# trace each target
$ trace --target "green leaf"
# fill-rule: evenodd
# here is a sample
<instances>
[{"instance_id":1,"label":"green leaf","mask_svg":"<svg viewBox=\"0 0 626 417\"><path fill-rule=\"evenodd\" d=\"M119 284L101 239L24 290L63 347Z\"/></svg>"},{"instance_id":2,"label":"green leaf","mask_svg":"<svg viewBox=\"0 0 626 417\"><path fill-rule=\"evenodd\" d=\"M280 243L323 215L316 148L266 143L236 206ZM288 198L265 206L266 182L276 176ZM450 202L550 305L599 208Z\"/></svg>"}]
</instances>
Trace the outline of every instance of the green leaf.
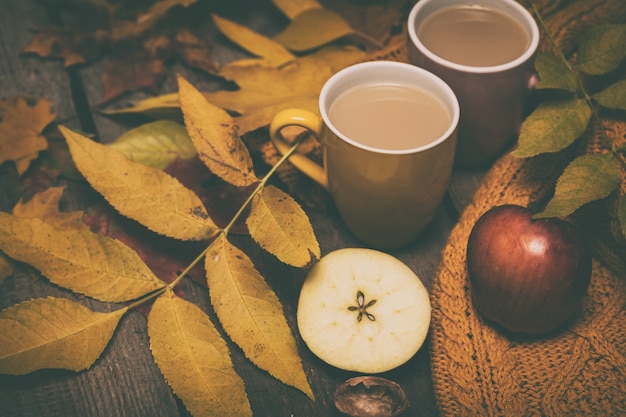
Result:
<instances>
[{"instance_id":1,"label":"green leaf","mask_svg":"<svg viewBox=\"0 0 626 417\"><path fill-rule=\"evenodd\" d=\"M137 253L121 242L92 232L86 228L76 229L56 227L35 218L22 218L0 212L0 249L12 258L29 264L37 269L53 283L76 292L102 301L113 302L120 302L132 300L164 286L163 282L157 278L141 259Z\"/></svg>"},{"instance_id":2,"label":"green leaf","mask_svg":"<svg viewBox=\"0 0 626 417\"><path fill-rule=\"evenodd\" d=\"M567 99L563 100L548 100L538 106L522 125L517 148L513 150L512 155L519 158L531 157L542 153L557 152L572 144L586 129L591 116L591 109L584 99Z\"/></svg>"},{"instance_id":3,"label":"green leaf","mask_svg":"<svg viewBox=\"0 0 626 417\"><path fill-rule=\"evenodd\" d=\"M244 382L234 370L227 344L204 312L193 304L176 296L170 289L155 300L148 317L148 332L150 339L150 347L154 358L160 370L175 393L194 416L213 416L236 417L253 416L245 390Z\"/></svg>"},{"instance_id":4,"label":"green leaf","mask_svg":"<svg viewBox=\"0 0 626 417\"><path fill-rule=\"evenodd\" d=\"M149 123L127 131L108 146L121 152L129 159L155 168L164 169L171 163L178 159L184 160L194 158L197 154L195 148L183 124L168 120L161 120Z\"/></svg>"},{"instance_id":5,"label":"green leaf","mask_svg":"<svg viewBox=\"0 0 626 417\"><path fill-rule=\"evenodd\" d=\"M583 155L573 160L564 171L556 183L555 195L542 212L535 217L564 217L570 214L583 205L592 201L605 198L619 186L621 179L619 164L612 154L597 154L593 155Z\"/></svg>"},{"instance_id":6,"label":"green leaf","mask_svg":"<svg viewBox=\"0 0 626 417\"><path fill-rule=\"evenodd\" d=\"M626 24L604 24L596 27L590 30L585 36L580 45L576 62L576 67L581 71L593 75L599 75L607 73L617 68L626 56Z\"/></svg>"},{"instance_id":7,"label":"green leaf","mask_svg":"<svg viewBox=\"0 0 626 417\"><path fill-rule=\"evenodd\" d=\"M537 55L535 62L535 66L540 80L536 88L545 89L559 89L571 92L576 92L578 87L577 79L576 76L560 58L551 53L543 52Z\"/></svg>"},{"instance_id":8,"label":"green leaf","mask_svg":"<svg viewBox=\"0 0 626 417\"><path fill-rule=\"evenodd\" d=\"M608 108L615 109L626 110L626 80L623 80L611 85L605 89L600 92L593 95L593 98L601 105Z\"/></svg>"},{"instance_id":9,"label":"green leaf","mask_svg":"<svg viewBox=\"0 0 626 417\"><path fill-rule=\"evenodd\" d=\"M337 13L328 9L322 8L313 8L304 11L296 16L286 28L273 39L289 49L296 52L305 52L325 45L344 36L354 33L354 31L344 18Z\"/></svg>"},{"instance_id":10,"label":"green leaf","mask_svg":"<svg viewBox=\"0 0 626 417\"><path fill-rule=\"evenodd\" d=\"M0 374L23 375L37 370L49 368L59 368L79 371L89 368L99 357L110 340L121 318L127 311L127 307L108 313L95 312L84 306L68 299L48 297L23 302L0 312Z\"/></svg>"}]
</instances>

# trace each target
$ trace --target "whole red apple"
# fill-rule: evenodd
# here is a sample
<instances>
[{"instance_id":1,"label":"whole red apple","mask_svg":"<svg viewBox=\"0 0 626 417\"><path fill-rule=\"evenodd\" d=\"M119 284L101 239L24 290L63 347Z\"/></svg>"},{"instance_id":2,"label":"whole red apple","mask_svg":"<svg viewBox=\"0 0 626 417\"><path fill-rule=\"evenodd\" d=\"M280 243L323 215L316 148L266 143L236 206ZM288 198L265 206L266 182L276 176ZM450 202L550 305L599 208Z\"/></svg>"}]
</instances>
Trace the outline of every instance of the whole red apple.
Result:
<instances>
[{"instance_id":1,"label":"whole red apple","mask_svg":"<svg viewBox=\"0 0 626 417\"><path fill-rule=\"evenodd\" d=\"M532 210L516 205L501 205L490 209L481 216L472 229L467 246L467 266L473 303L478 311L486 318L500 324L509 331L533 334L545 334L555 329L567 321L579 307L589 285L592 266L591 256L584 239L575 227L567 221L556 218L533 219Z\"/></svg>"}]
</instances>

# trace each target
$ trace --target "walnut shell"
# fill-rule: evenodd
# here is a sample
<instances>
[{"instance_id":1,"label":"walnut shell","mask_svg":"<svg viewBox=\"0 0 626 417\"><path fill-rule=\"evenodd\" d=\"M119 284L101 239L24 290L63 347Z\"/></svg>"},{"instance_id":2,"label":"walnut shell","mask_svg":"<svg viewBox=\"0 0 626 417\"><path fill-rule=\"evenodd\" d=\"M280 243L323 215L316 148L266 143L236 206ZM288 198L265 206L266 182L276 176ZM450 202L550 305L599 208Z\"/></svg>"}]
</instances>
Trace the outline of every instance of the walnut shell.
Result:
<instances>
[{"instance_id":1,"label":"walnut shell","mask_svg":"<svg viewBox=\"0 0 626 417\"><path fill-rule=\"evenodd\" d=\"M341 412L352 417L394 417L399 415L405 411L409 406L408 400L404 391L400 385L394 382L384 378L375 376L361 376L349 379L338 387L334 395L334 402L337 409Z\"/></svg>"}]
</instances>

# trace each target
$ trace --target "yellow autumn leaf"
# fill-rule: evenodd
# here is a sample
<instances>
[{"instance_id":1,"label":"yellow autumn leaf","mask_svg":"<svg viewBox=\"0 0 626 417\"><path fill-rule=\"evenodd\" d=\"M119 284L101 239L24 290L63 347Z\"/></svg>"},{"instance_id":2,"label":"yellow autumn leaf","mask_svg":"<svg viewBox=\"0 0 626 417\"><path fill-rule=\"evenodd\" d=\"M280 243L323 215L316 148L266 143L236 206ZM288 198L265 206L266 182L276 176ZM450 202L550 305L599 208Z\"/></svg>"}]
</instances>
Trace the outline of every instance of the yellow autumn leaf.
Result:
<instances>
[{"instance_id":1,"label":"yellow autumn leaf","mask_svg":"<svg viewBox=\"0 0 626 417\"><path fill-rule=\"evenodd\" d=\"M242 114L235 119L240 128L239 133L243 134L264 126L268 126L274 115L281 110L294 107L316 112L318 108L318 97L323 85L335 72L361 60L364 56L364 52L355 47L329 47L291 62L279 68L228 65L223 68L220 75L235 82L241 89L233 91L221 90L203 94L212 104Z\"/></svg>"},{"instance_id":2,"label":"yellow autumn leaf","mask_svg":"<svg viewBox=\"0 0 626 417\"><path fill-rule=\"evenodd\" d=\"M283 45L290 50L301 53L315 49L351 34L356 33L342 16L331 10L323 8L312 8L297 15L287 27L273 39Z\"/></svg>"},{"instance_id":3,"label":"yellow autumn leaf","mask_svg":"<svg viewBox=\"0 0 626 417\"><path fill-rule=\"evenodd\" d=\"M64 189L63 187L52 187L34 195L31 199L26 202L21 200L13 207L12 214L18 217L27 218L36 218L41 220L48 224L66 229L87 228L86 224L82 222L83 212L78 211L70 212L60 212L59 205Z\"/></svg>"},{"instance_id":4,"label":"yellow autumn leaf","mask_svg":"<svg viewBox=\"0 0 626 417\"><path fill-rule=\"evenodd\" d=\"M203 94L182 77L178 76L180 106L183 113L186 127L201 159L213 173L232 185L239 186L246 186L258 181L253 171L253 164L249 152L239 135L238 128L233 118L225 111L213 105L207 101Z\"/></svg>"},{"instance_id":5,"label":"yellow autumn leaf","mask_svg":"<svg viewBox=\"0 0 626 417\"><path fill-rule=\"evenodd\" d=\"M305 11L312 9L316 9L324 7L320 3L315 0L273 0L273 2L288 18L293 19L300 14Z\"/></svg>"},{"instance_id":6,"label":"yellow autumn leaf","mask_svg":"<svg viewBox=\"0 0 626 417\"><path fill-rule=\"evenodd\" d=\"M298 267L304 267L320 258L320 248L307 215L293 198L276 187L269 185L254 197L246 222L250 235L262 248L275 255L278 259L287 264Z\"/></svg>"},{"instance_id":7,"label":"yellow autumn leaf","mask_svg":"<svg viewBox=\"0 0 626 417\"><path fill-rule=\"evenodd\" d=\"M161 170L132 161L115 149L98 143L60 125L59 128L67 140L72 157L78 169L94 189L104 196L107 201L123 215L135 220L155 232L173 238L183 240L201 240L211 238L218 230L200 199L194 192L186 188L177 180Z\"/></svg>"},{"instance_id":8,"label":"yellow autumn leaf","mask_svg":"<svg viewBox=\"0 0 626 417\"><path fill-rule=\"evenodd\" d=\"M244 352L255 365L268 372L283 383L298 388L313 400L314 396L305 375L295 341L287 322L279 299L255 268L252 262L245 253L234 246L222 235L212 245L205 258L205 267L211 302L226 333Z\"/></svg>"},{"instance_id":9,"label":"yellow autumn leaf","mask_svg":"<svg viewBox=\"0 0 626 417\"><path fill-rule=\"evenodd\" d=\"M51 112L49 101L41 99L31 107L22 96L16 100L8 100L0 101L0 164L6 161L14 161L19 175L23 174L40 152L48 148L47 140L41 133L46 126L54 120L55 114Z\"/></svg>"},{"instance_id":10,"label":"yellow autumn leaf","mask_svg":"<svg viewBox=\"0 0 626 417\"><path fill-rule=\"evenodd\" d=\"M0 312L0 374L23 375L37 370L49 368L59 368L79 371L89 368L99 357L107 345L121 318L126 313L127 307L108 313L95 312L84 306L68 299L48 297L23 302Z\"/></svg>"},{"instance_id":11,"label":"yellow autumn leaf","mask_svg":"<svg viewBox=\"0 0 626 417\"><path fill-rule=\"evenodd\" d=\"M176 296L172 291L168 290L155 301L148 317L148 332L150 339L150 347L154 358L161 372L175 393L183 402L193 416L244 417L253 415L250 406L243 381L235 371L230 356L228 347L205 313L195 305Z\"/></svg>"},{"instance_id":12,"label":"yellow autumn leaf","mask_svg":"<svg viewBox=\"0 0 626 417\"><path fill-rule=\"evenodd\" d=\"M176 120L182 118L180 110L180 106L178 97L178 93L168 93L130 103L131 104L126 107L115 109L102 110L101 112L108 115L131 114L142 114L157 119L172 119Z\"/></svg>"},{"instance_id":13,"label":"yellow autumn leaf","mask_svg":"<svg viewBox=\"0 0 626 417\"><path fill-rule=\"evenodd\" d=\"M20 218L0 211L0 249L7 255L16 260L27 263L36 268L53 283L81 294L106 302L122 302L137 298L164 286L163 282L157 278L134 251L119 241L92 232L88 229L67 229L50 225L36 218Z\"/></svg>"},{"instance_id":14,"label":"yellow autumn leaf","mask_svg":"<svg viewBox=\"0 0 626 417\"><path fill-rule=\"evenodd\" d=\"M279 43L273 40L255 32L248 28L214 14L212 17L218 29L227 37L232 41L255 56L263 58L262 63L268 66L277 67L295 59L295 56Z\"/></svg>"}]
</instances>

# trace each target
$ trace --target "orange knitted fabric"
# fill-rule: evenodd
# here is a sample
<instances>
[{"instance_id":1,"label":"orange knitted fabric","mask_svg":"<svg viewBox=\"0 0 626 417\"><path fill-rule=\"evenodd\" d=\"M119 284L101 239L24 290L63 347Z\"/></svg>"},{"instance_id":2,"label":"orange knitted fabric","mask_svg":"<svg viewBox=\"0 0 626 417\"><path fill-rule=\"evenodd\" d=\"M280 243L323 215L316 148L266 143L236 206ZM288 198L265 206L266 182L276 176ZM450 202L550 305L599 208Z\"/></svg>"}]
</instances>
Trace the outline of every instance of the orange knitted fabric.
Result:
<instances>
[{"instance_id":1,"label":"orange knitted fabric","mask_svg":"<svg viewBox=\"0 0 626 417\"><path fill-rule=\"evenodd\" d=\"M556 166L537 160L519 160L506 155L494 165L452 232L431 290L432 315L430 348L433 378L438 405L442 415L459 416L544 416L578 415L595 416L626 416L626 269L618 262L614 265L618 275L612 273L600 263L595 261L591 284L581 312L558 334L543 338L531 339L507 337L482 320L472 305L465 264L466 245L472 226L481 214L494 205L511 202L529 207L546 193L545 184L553 183Z\"/></svg>"},{"instance_id":2,"label":"orange knitted fabric","mask_svg":"<svg viewBox=\"0 0 626 417\"><path fill-rule=\"evenodd\" d=\"M430 349L433 379L438 406L443 416L626 416L626 246L617 226L615 198L590 204L573 217L586 232L593 245L594 261L591 283L579 313L557 333L546 337L527 338L504 335L482 319L472 305L465 261L465 254L469 235L476 220L488 209L499 204L510 203L531 207L544 203L567 160L548 155L522 161L506 154L493 165L451 233L431 289L432 315ZM561 50L569 54L578 36L595 24L610 21L623 23L626 18L626 2L586 0L563 2L546 0L540 9ZM602 127L595 126L586 133L586 153L602 152L597 139L602 128L616 145L626 140L626 122L604 118ZM624 174L620 195L626 191L626 178Z\"/></svg>"}]
</instances>

